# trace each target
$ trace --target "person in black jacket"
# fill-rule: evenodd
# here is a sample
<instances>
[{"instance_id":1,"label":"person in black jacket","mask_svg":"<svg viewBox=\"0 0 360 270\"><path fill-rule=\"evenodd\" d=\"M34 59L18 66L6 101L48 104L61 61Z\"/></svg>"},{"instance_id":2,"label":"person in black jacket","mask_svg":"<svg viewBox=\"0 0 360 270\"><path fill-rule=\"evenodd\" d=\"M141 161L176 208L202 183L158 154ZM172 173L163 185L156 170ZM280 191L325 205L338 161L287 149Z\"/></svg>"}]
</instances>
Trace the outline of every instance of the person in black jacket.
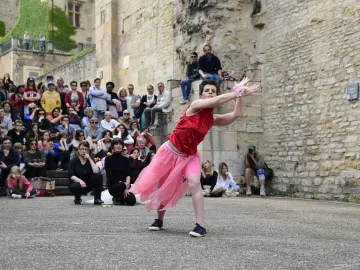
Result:
<instances>
[{"instance_id":1,"label":"person in black jacket","mask_svg":"<svg viewBox=\"0 0 360 270\"><path fill-rule=\"evenodd\" d=\"M199 58L198 65L199 72L203 79L211 79L215 80L218 84L220 86L222 79L223 81L221 63L218 57L212 54L212 49L210 45L205 45L203 48L204 55Z\"/></svg>"},{"instance_id":2,"label":"person in black jacket","mask_svg":"<svg viewBox=\"0 0 360 270\"><path fill-rule=\"evenodd\" d=\"M71 193L75 195L74 204L82 204L81 195L89 192L94 189L94 205L100 205L104 203L101 199L102 184L103 176L99 173L99 169L91 158L89 154L90 146L87 141L83 141L79 143L78 155L71 160L69 164L68 170L69 182L69 189Z\"/></svg>"},{"instance_id":3,"label":"person in black jacket","mask_svg":"<svg viewBox=\"0 0 360 270\"><path fill-rule=\"evenodd\" d=\"M19 155L13 147L12 149L12 141L10 137L5 137L2 141L2 145L0 153L0 188L2 193L6 192L5 191L6 185L6 180L10 172L10 169L14 166L19 166L20 164L20 160Z\"/></svg>"},{"instance_id":4,"label":"person in black jacket","mask_svg":"<svg viewBox=\"0 0 360 270\"><path fill-rule=\"evenodd\" d=\"M180 84L182 92L182 96L183 96L182 100L180 101L180 105L186 104L188 102L191 89L191 85L193 81L199 79L200 77L198 69L198 65L197 61L198 59L198 55L196 52L192 52L190 58L191 56L191 62L187 65L186 76L185 80L181 81Z\"/></svg>"},{"instance_id":5,"label":"person in black jacket","mask_svg":"<svg viewBox=\"0 0 360 270\"><path fill-rule=\"evenodd\" d=\"M18 142L22 144L24 147L25 149L26 141L26 133L23 129L23 124L21 120L16 120L15 123L15 127L9 131L8 130L7 136L9 136L10 137L13 144Z\"/></svg>"},{"instance_id":6,"label":"person in black jacket","mask_svg":"<svg viewBox=\"0 0 360 270\"><path fill-rule=\"evenodd\" d=\"M111 143L112 155L107 157L105 160L105 168L106 174L108 181L108 188L109 192L113 197L113 201L114 205L122 205L126 204L130 206L135 205L136 201L135 195L133 193L129 192L131 180L131 168L129 159L121 154L124 147L123 141L119 138L114 138Z\"/></svg>"}]
</instances>

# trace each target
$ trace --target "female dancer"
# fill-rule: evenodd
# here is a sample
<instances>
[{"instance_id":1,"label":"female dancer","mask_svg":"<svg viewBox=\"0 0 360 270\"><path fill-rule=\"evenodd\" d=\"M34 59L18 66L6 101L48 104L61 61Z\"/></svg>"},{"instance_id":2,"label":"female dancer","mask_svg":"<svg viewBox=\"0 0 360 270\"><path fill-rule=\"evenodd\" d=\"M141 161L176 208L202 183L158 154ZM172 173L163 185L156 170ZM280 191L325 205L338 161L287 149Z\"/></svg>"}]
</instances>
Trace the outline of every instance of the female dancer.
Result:
<instances>
[{"instance_id":1,"label":"female dancer","mask_svg":"<svg viewBox=\"0 0 360 270\"><path fill-rule=\"evenodd\" d=\"M201 168L199 154L197 151L197 147L203 140L210 128L214 125L224 126L231 123L241 116L241 112L242 96L251 94L259 89L260 84L256 84L250 87L246 87L250 79L244 78L241 82L234 87L234 93L228 93L219 95L219 87L214 80L203 80L199 88L200 99L195 101L187 108L177 124L172 134L169 135L169 140L161 146L151 163L142 171L137 180L130 190L134 194L139 194L141 201L148 201L147 206L147 211L157 209L158 213L158 217L148 229L156 231L162 229L165 212L168 208L173 206L185 195L188 188L192 195L192 200L196 218L196 226L190 233L191 236L198 237L205 236L207 232L204 227L204 200L200 183ZM236 98L235 111L223 115L213 114L213 108Z\"/></svg>"}]
</instances>

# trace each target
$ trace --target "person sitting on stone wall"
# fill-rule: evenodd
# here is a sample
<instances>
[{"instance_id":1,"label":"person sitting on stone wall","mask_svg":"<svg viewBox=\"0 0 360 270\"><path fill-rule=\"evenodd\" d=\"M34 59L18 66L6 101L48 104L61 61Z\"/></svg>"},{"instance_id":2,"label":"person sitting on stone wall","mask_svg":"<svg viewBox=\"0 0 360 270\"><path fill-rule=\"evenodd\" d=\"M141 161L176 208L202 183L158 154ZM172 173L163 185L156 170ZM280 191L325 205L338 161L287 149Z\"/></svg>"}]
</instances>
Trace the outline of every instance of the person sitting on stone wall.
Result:
<instances>
[{"instance_id":1,"label":"person sitting on stone wall","mask_svg":"<svg viewBox=\"0 0 360 270\"><path fill-rule=\"evenodd\" d=\"M157 86L158 86L159 93L157 97L157 101L154 107L152 108L146 108L144 112L146 123L145 121L145 126L149 127L150 125L150 129L154 129L157 127L158 123L158 118L156 114L160 112L160 113L164 113L169 112L172 110L171 103L171 96L169 92L165 91L165 87L164 83L160 82Z\"/></svg>"},{"instance_id":2,"label":"person sitting on stone wall","mask_svg":"<svg viewBox=\"0 0 360 270\"><path fill-rule=\"evenodd\" d=\"M250 186L253 179L253 176L256 175L257 177L257 170L265 168L265 162L263 156L258 152L257 151L255 146L251 144L248 145L248 150L244 157L245 175L245 180L247 188L246 191L246 195L250 196L251 194L252 196L251 186ZM265 180L259 180L260 186L260 196L266 196L265 187Z\"/></svg>"},{"instance_id":3,"label":"person sitting on stone wall","mask_svg":"<svg viewBox=\"0 0 360 270\"><path fill-rule=\"evenodd\" d=\"M205 45L203 48L204 55L199 58L198 65L198 69L200 74L203 79L211 79L215 80L218 84L220 86L222 79L223 81L221 63L218 57L212 54L212 49L210 45Z\"/></svg>"},{"instance_id":4,"label":"person sitting on stone wall","mask_svg":"<svg viewBox=\"0 0 360 270\"><path fill-rule=\"evenodd\" d=\"M192 52L190 58L191 58L191 62L187 64L186 75L185 80L181 81L180 84L182 92L182 100L180 101L180 105L186 104L189 100L190 93L191 89L191 85L193 81L199 79L200 77L199 73L197 59L198 61L198 55L196 52Z\"/></svg>"}]
</instances>

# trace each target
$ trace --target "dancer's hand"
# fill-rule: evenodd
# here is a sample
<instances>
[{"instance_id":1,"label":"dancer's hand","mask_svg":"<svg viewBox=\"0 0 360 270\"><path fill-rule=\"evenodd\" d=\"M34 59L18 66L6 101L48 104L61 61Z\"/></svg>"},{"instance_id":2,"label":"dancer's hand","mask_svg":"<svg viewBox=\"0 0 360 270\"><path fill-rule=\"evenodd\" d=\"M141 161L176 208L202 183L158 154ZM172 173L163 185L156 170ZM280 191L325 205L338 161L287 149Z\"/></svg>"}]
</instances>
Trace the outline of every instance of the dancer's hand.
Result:
<instances>
[{"instance_id":1,"label":"dancer's hand","mask_svg":"<svg viewBox=\"0 0 360 270\"><path fill-rule=\"evenodd\" d=\"M248 87L249 86L245 86L245 90L243 96L247 96L250 95L255 92L259 90L261 85L260 83L255 83L257 84L252 85Z\"/></svg>"},{"instance_id":2,"label":"dancer's hand","mask_svg":"<svg viewBox=\"0 0 360 270\"><path fill-rule=\"evenodd\" d=\"M126 198L128 196L129 192L129 191L130 190L126 189L123 194L124 194L124 198Z\"/></svg>"},{"instance_id":3,"label":"dancer's hand","mask_svg":"<svg viewBox=\"0 0 360 270\"><path fill-rule=\"evenodd\" d=\"M245 96L250 95L260 89L260 83L257 83L251 86L248 86L249 80L250 79L246 77L244 78L243 78L241 82L237 83L235 83L235 85L233 88L233 90L237 93L239 97L241 96Z\"/></svg>"}]
</instances>

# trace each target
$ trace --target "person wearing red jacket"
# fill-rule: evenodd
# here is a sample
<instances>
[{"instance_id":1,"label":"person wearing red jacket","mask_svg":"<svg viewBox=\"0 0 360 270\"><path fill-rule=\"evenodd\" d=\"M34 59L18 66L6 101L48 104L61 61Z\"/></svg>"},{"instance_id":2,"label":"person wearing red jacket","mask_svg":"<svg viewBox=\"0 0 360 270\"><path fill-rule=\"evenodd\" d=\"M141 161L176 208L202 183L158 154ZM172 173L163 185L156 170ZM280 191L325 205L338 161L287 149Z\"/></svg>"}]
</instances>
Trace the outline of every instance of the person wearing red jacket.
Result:
<instances>
[{"instance_id":1,"label":"person wearing red jacket","mask_svg":"<svg viewBox=\"0 0 360 270\"><path fill-rule=\"evenodd\" d=\"M70 83L71 91L68 92L65 97L65 103L67 107L67 108L71 107L72 101L77 101L78 110L75 108L74 107L75 110L80 112L79 116L83 116L84 110L84 98L83 93L77 90L77 82L75 81L73 81Z\"/></svg>"},{"instance_id":2,"label":"person wearing red jacket","mask_svg":"<svg viewBox=\"0 0 360 270\"><path fill-rule=\"evenodd\" d=\"M33 198L37 195L37 191L29 181L22 175L21 174L20 168L17 166L13 166L11 169L10 173L7 180L8 190L12 198Z\"/></svg>"}]
</instances>

